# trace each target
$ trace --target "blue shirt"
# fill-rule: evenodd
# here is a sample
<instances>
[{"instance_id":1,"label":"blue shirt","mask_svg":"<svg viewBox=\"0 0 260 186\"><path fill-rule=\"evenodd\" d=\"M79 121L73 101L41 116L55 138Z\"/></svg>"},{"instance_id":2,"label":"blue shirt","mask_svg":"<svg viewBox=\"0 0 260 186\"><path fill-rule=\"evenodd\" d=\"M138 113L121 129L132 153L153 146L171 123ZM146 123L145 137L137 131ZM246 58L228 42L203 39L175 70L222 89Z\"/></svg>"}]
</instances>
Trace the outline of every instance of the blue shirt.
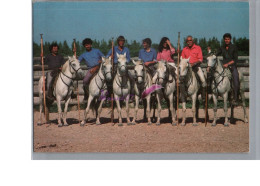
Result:
<instances>
[{"instance_id":1,"label":"blue shirt","mask_svg":"<svg viewBox=\"0 0 260 186\"><path fill-rule=\"evenodd\" d=\"M145 49L141 49L139 52L139 59L143 60L144 63L150 61L155 61L157 57L157 54L155 49L151 48L149 52L148 53Z\"/></svg>"},{"instance_id":2,"label":"blue shirt","mask_svg":"<svg viewBox=\"0 0 260 186\"><path fill-rule=\"evenodd\" d=\"M118 61L117 54L116 53L123 55L125 53L126 53L127 63L130 62L130 53L128 48L127 47L123 47L123 48L122 52L121 50L119 50L118 46L115 46L114 49L114 62L115 64L119 62ZM111 56L112 52L112 50L111 48L107 54L107 57Z\"/></svg>"},{"instance_id":3,"label":"blue shirt","mask_svg":"<svg viewBox=\"0 0 260 186\"><path fill-rule=\"evenodd\" d=\"M100 61L102 56L104 56L104 54L98 49L92 48L91 51L87 51L79 56L78 60L81 62L84 59L87 66L87 67L91 68L100 64L99 63L98 61Z\"/></svg>"}]
</instances>

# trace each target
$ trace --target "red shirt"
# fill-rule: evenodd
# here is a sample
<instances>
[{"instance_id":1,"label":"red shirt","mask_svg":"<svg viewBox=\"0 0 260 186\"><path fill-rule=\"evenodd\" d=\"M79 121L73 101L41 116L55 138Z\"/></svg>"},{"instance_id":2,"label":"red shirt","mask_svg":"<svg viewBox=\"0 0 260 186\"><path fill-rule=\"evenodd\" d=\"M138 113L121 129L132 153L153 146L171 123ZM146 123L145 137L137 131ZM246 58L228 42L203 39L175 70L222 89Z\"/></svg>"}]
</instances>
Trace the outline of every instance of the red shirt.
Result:
<instances>
[{"instance_id":1,"label":"red shirt","mask_svg":"<svg viewBox=\"0 0 260 186\"><path fill-rule=\"evenodd\" d=\"M197 45L193 44L193 45L190 49L188 46L183 49L181 56L186 59L190 57L189 63L191 63L191 64L199 61L201 62L203 61L203 57L201 47Z\"/></svg>"}]
</instances>

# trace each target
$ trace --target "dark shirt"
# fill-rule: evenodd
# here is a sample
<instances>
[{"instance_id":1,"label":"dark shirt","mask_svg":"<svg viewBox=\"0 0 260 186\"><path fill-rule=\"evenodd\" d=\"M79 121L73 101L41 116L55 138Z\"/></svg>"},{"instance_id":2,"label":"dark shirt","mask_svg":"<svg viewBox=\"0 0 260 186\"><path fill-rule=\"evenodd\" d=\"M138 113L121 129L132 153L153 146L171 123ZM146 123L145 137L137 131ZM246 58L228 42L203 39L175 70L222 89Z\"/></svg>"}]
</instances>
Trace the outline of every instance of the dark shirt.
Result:
<instances>
[{"instance_id":1,"label":"dark shirt","mask_svg":"<svg viewBox=\"0 0 260 186\"><path fill-rule=\"evenodd\" d=\"M236 65L236 64L238 61L238 51L236 46L231 43L228 48L228 50L226 49L226 45L220 47L216 55L217 56L222 55L223 57L223 62L221 63L225 64L233 60L235 65Z\"/></svg>"},{"instance_id":2,"label":"dark shirt","mask_svg":"<svg viewBox=\"0 0 260 186\"><path fill-rule=\"evenodd\" d=\"M49 70L56 70L62 66L65 62L64 57L58 54L55 56L51 54L48 54L45 58L45 64L48 65Z\"/></svg>"}]
</instances>

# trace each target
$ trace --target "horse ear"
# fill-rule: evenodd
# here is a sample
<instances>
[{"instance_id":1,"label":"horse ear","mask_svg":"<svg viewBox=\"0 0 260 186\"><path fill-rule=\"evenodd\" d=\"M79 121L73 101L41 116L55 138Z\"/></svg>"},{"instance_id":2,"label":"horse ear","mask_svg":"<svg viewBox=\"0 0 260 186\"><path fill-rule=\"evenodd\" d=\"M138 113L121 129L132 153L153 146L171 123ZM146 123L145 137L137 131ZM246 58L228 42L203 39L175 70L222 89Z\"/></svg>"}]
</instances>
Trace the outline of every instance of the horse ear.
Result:
<instances>
[{"instance_id":1,"label":"horse ear","mask_svg":"<svg viewBox=\"0 0 260 186\"><path fill-rule=\"evenodd\" d=\"M68 56L69 61L72 59L70 58L72 57Z\"/></svg>"},{"instance_id":2,"label":"horse ear","mask_svg":"<svg viewBox=\"0 0 260 186\"><path fill-rule=\"evenodd\" d=\"M117 58L119 58L119 54L117 53L116 52Z\"/></svg>"},{"instance_id":3,"label":"horse ear","mask_svg":"<svg viewBox=\"0 0 260 186\"><path fill-rule=\"evenodd\" d=\"M180 60L182 60L182 56L181 55Z\"/></svg>"},{"instance_id":4,"label":"horse ear","mask_svg":"<svg viewBox=\"0 0 260 186\"><path fill-rule=\"evenodd\" d=\"M124 54L124 57L126 57L126 51Z\"/></svg>"},{"instance_id":5,"label":"horse ear","mask_svg":"<svg viewBox=\"0 0 260 186\"><path fill-rule=\"evenodd\" d=\"M111 60L111 56L107 59L109 59L110 62Z\"/></svg>"},{"instance_id":6,"label":"horse ear","mask_svg":"<svg viewBox=\"0 0 260 186\"><path fill-rule=\"evenodd\" d=\"M134 59L132 59L132 61L134 64L135 66L136 64L136 63Z\"/></svg>"},{"instance_id":7,"label":"horse ear","mask_svg":"<svg viewBox=\"0 0 260 186\"><path fill-rule=\"evenodd\" d=\"M105 60L104 56L100 57L102 58L102 61L104 64Z\"/></svg>"},{"instance_id":8,"label":"horse ear","mask_svg":"<svg viewBox=\"0 0 260 186\"><path fill-rule=\"evenodd\" d=\"M188 63L190 60L190 56L187 61Z\"/></svg>"}]
</instances>

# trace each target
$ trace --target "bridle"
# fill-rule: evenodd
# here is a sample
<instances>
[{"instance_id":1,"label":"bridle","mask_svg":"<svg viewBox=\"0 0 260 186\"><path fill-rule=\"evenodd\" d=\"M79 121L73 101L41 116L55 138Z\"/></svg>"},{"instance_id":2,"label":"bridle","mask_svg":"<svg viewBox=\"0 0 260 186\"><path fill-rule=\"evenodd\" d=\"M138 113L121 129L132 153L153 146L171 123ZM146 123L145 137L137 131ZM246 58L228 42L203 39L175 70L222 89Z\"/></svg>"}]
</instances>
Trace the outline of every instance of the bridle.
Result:
<instances>
[{"instance_id":1,"label":"bridle","mask_svg":"<svg viewBox=\"0 0 260 186\"><path fill-rule=\"evenodd\" d=\"M99 90L101 90L103 87L104 85L105 84L103 83L107 81L106 76L108 73L112 73L111 74L113 73L109 71L104 73L103 67L104 67L102 63L102 67L101 70L104 77L104 79L100 76L99 71L97 74L102 83L102 87L99 87L97 83L97 78L95 78L95 82Z\"/></svg>"}]
</instances>

